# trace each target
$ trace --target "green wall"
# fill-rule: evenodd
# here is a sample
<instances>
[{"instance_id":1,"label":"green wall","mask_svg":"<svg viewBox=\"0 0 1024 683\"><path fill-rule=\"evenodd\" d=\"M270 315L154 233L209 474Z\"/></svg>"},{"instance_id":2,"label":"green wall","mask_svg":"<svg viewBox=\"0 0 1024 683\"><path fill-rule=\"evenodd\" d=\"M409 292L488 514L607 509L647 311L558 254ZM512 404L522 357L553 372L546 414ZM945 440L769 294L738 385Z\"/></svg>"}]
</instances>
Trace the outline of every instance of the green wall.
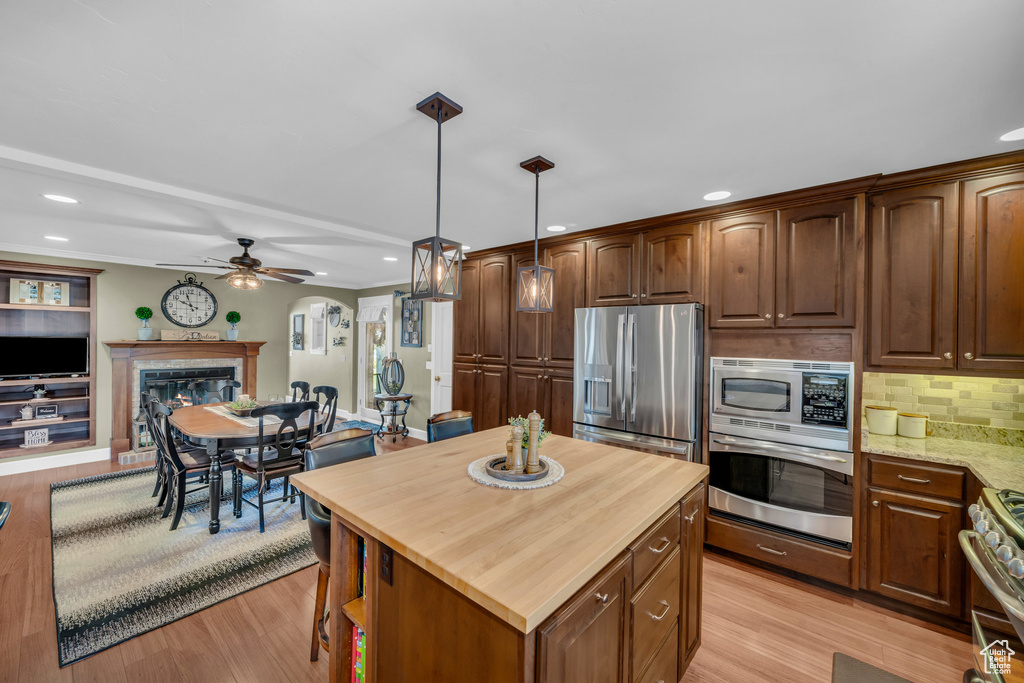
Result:
<instances>
[{"instance_id":1,"label":"green wall","mask_svg":"<svg viewBox=\"0 0 1024 683\"><path fill-rule=\"evenodd\" d=\"M357 368L354 331L358 328L355 322L356 295L352 290L337 290L346 292L346 296L333 299L321 297L304 297L293 302L289 308L286 320L281 324L290 327L293 314L303 314L303 350L288 350L288 385L295 380L307 381L313 386L324 384L336 387L339 391L338 409L354 413L357 392L356 375ZM340 305L342 309L341 319L351 321L348 329L328 325L326 355L315 355L310 353L310 305L323 302L329 306ZM339 337L345 337L344 345L335 347L332 340Z\"/></svg>"},{"instance_id":2,"label":"green wall","mask_svg":"<svg viewBox=\"0 0 1024 683\"><path fill-rule=\"evenodd\" d=\"M152 268L0 251L0 259L104 269L98 277L96 361L93 366L97 381L97 448L108 447L111 430L111 366L109 350L102 343L107 340L136 339L139 322L133 314L138 306L149 306L153 311L154 340L159 338L159 329L179 329L164 317L159 307L163 294L183 276L185 271ZM289 352L289 312L295 303L307 297L335 300L355 307L355 292L342 288L269 282L256 291L240 291L214 279L217 275L199 274L199 278L218 300L217 319L203 329L219 331L223 339L229 326L223 318L228 311L237 310L243 318L238 326L240 340L265 341L258 360L257 396L261 398L284 391L290 385ZM328 341L328 359L334 350ZM308 319L308 302L304 308Z\"/></svg>"}]
</instances>

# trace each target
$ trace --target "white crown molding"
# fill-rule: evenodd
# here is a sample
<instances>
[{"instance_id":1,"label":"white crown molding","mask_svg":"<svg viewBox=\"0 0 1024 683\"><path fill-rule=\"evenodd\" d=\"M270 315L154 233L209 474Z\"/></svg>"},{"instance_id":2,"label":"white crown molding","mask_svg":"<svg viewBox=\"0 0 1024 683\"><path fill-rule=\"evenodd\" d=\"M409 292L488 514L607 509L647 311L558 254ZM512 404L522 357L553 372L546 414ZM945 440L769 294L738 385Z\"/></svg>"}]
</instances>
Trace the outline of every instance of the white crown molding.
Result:
<instances>
[{"instance_id":1,"label":"white crown molding","mask_svg":"<svg viewBox=\"0 0 1024 683\"><path fill-rule=\"evenodd\" d=\"M87 182L103 186L115 186L121 190L162 198L167 198L238 211L277 220L290 222L329 231L363 241L411 247L410 241L378 232L354 227L331 221L170 185L5 146L0 146L0 164L6 167Z\"/></svg>"}]
</instances>

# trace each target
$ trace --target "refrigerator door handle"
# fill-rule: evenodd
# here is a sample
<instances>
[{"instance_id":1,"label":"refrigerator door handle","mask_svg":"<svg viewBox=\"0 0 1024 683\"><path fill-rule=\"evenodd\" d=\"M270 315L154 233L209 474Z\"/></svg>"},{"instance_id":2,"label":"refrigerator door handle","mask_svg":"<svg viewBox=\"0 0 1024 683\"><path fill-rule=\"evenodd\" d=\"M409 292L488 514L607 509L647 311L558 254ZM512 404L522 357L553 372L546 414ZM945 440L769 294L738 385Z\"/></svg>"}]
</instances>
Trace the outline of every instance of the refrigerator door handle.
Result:
<instances>
[{"instance_id":1,"label":"refrigerator door handle","mask_svg":"<svg viewBox=\"0 0 1024 683\"><path fill-rule=\"evenodd\" d=\"M637 331L635 314L628 314L628 321L629 328L628 339L628 347L630 374L630 400L631 404L630 415L630 422L635 422L636 414L637 387L636 385L637 373L636 350L637 341L636 337Z\"/></svg>"},{"instance_id":2,"label":"refrigerator door handle","mask_svg":"<svg viewBox=\"0 0 1024 683\"><path fill-rule=\"evenodd\" d=\"M627 318L626 314L618 314L617 336L616 351L617 389L619 393L620 414L619 419L625 419L626 405L626 395L624 387L625 379L625 338L625 331L627 322Z\"/></svg>"}]
</instances>

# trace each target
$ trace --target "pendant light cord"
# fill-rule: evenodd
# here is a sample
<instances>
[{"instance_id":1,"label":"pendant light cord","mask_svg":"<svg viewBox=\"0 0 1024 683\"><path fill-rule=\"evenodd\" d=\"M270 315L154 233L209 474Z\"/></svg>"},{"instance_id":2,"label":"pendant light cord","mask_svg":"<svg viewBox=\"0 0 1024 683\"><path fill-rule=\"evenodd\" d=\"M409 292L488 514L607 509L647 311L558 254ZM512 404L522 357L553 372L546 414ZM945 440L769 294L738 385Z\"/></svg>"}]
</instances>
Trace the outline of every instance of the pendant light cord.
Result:
<instances>
[{"instance_id":1,"label":"pendant light cord","mask_svg":"<svg viewBox=\"0 0 1024 683\"><path fill-rule=\"evenodd\" d=\"M538 243L539 237L539 164L535 164L535 247L535 267L539 267L539 245Z\"/></svg>"},{"instance_id":2,"label":"pendant light cord","mask_svg":"<svg viewBox=\"0 0 1024 683\"><path fill-rule=\"evenodd\" d=\"M441 154L442 116L443 106L438 106L437 123L438 121L437 138L437 176L436 219L436 237L440 239L440 223L441 183Z\"/></svg>"}]
</instances>

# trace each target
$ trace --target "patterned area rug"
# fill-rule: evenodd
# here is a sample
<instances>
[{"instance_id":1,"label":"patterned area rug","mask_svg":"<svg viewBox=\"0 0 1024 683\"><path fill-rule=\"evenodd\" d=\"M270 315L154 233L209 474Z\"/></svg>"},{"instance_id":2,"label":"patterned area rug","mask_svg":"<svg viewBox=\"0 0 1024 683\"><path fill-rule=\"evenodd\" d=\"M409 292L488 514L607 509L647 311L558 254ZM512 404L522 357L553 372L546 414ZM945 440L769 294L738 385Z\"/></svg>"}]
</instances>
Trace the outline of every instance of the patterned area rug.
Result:
<instances>
[{"instance_id":1,"label":"patterned area rug","mask_svg":"<svg viewBox=\"0 0 1024 683\"><path fill-rule=\"evenodd\" d=\"M337 431L355 428L372 430L375 434L380 427L380 424L373 424L365 421L357 420L344 421L336 422L333 431Z\"/></svg>"},{"instance_id":2,"label":"patterned area rug","mask_svg":"<svg viewBox=\"0 0 1024 683\"><path fill-rule=\"evenodd\" d=\"M307 523L301 518L299 500L266 504L266 533L260 534L256 510L243 504L243 517L237 520L231 512L231 476L226 473L219 534L209 535L208 495L205 490L190 494L178 530L169 532L170 519L163 519L152 494L156 474L152 467L51 484L51 517L54 601L56 613L59 663L61 667L316 563ZM266 497L280 496L280 479Z\"/></svg>"}]
</instances>

